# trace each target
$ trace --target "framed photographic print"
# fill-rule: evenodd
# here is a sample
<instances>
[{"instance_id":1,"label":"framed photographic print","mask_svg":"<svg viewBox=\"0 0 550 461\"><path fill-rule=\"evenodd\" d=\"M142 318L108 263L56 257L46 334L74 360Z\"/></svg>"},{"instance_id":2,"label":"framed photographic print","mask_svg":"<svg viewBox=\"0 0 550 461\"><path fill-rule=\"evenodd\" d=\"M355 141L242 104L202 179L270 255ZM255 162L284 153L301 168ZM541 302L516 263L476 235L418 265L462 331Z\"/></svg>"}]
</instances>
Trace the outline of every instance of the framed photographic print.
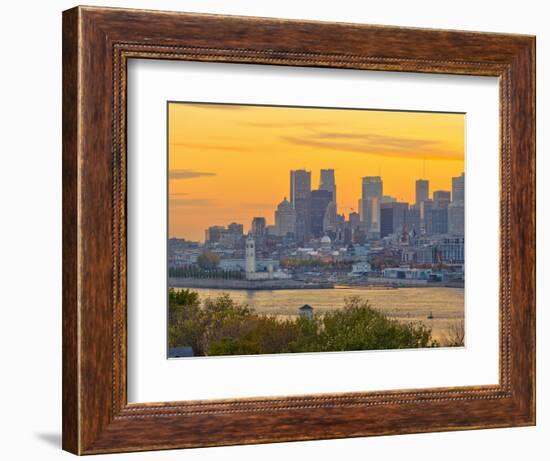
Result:
<instances>
[{"instance_id":1,"label":"framed photographic print","mask_svg":"<svg viewBox=\"0 0 550 461\"><path fill-rule=\"evenodd\" d=\"M63 447L71 453L85 454L530 425L535 424L535 39L527 36L86 7L77 7L63 13Z\"/></svg>"}]
</instances>

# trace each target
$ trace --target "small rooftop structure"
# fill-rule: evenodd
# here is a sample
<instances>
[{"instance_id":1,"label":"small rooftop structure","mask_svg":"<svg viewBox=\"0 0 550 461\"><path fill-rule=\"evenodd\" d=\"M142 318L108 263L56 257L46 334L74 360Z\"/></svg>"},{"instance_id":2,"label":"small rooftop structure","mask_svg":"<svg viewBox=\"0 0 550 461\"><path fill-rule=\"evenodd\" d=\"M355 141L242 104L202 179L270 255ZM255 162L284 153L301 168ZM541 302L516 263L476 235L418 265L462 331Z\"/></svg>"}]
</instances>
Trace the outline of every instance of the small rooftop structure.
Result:
<instances>
[{"instance_id":1,"label":"small rooftop structure","mask_svg":"<svg viewBox=\"0 0 550 461\"><path fill-rule=\"evenodd\" d=\"M306 304L299 308L299 314L304 317L310 319L313 317L313 309L310 305Z\"/></svg>"}]
</instances>

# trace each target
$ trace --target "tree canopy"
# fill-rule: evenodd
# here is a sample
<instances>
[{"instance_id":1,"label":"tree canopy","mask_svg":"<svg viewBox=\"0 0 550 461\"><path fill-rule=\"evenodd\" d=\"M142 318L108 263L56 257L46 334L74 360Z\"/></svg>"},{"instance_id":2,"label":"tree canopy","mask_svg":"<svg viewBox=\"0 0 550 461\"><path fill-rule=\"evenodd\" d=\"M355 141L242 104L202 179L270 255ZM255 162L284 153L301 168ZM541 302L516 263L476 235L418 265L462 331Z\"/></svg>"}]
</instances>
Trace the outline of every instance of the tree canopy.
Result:
<instances>
[{"instance_id":1,"label":"tree canopy","mask_svg":"<svg viewBox=\"0 0 550 461\"><path fill-rule=\"evenodd\" d=\"M197 263L201 269L215 269L218 265L220 261L220 256L213 252L209 251L205 251L198 256Z\"/></svg>"},{"instance_id":2,"label":"tree canopy","mask_svg":"<svg viewBox=\"0 0 550 461\"><path fill-rule=\"evenodd\" d=\"M387 317L384 313L372 307L368 302L357 297L347 298L342 308L308 318L301 316L282 319L275 316L258 314L248 306L236 303L227 293L214 298L199 299L198 293L186 289L181 291L169 290L169 347L191 346L195 356L208 356L316 352L414 348L435 346L430 329L421 323L403 323Z\"/></svg>"}]
</instances>

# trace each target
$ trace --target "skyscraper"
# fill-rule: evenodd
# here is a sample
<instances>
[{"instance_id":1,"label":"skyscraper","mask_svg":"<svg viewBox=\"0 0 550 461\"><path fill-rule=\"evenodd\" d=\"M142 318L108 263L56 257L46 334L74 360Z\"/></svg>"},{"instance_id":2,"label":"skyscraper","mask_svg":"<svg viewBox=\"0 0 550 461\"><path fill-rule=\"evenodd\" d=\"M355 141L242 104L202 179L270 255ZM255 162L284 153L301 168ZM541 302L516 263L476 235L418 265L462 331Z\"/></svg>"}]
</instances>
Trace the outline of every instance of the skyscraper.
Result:
<instances>
[{"instance_id":1,"label":"skyscraper","mask_svg":"<svg viewBox=\"0 0 550 461\"><path fill-rule=\"evenodd\" d=\"M465 212L464 201L459 200L452 202L448 209L448 231L450 234L463 236L465 232L465 221L464 214Z\"/></svg>"},{"instance_id":2,"label":"skyscraper","mask_svg":"<svg viewBox=\"0 0 550 461\"><path fill-rule=\"evenodd\" d=\"M323 230L326 234L327 232L333 233L337 231L340 224L341 224L339 216L336 211L336 206L335 202L332 198L326 208L323 223Z\"/></svg>"},{"instance_id":3,"label":"skyscraper","mask_svg":"<svg viewBox=\"0 0 550 461\"><path fill-rule=\"evenodd\" d=\"M406 213L406 220L405 222L408 233L413 233L416 235L420 235L421 223L421 218L420 209L417 207L410 207Z\"/></svg>"},{"instance_id":4,"label":"skyscraper","mask_svg":"<svg viewBox=\"0 0 550 461\"><path fill-rule=\"evenodd\" d=\"M327 208L327 212L325 214L324 230L327 231L334 232L337 228L337 207L335 174L333 169L320 169L320 177L319 190L330 191L332 194L332 201Z\"/></svg>"},{"instance_id":5,"label":"skyscraper","mask_svg":"<svg viewBox=\"0 0 550 461\"><path fill-rule=\"evenodd\" d=\"M408 203L402 202L396 202L392 203L393 211L393 233L401 234L406 225L407 219L407 213L409 208Z\"/></svg>"},{"instance_id":6,"label":"skyscraper","mask_svg":"<svg viewBox=\"0 0 550 461\"><path fill-rule=\"evenodd\" d=\"M361 219L365 226L368 232L380 232L380 209L381 199L383 195L383 183L381 177L378 176L362 177L362 195L360 203L360 209Z\"/></svg>"},{"instance_id":7,"label":"skyscraper","mask_svg":"<svg viewBox=\"0 0 550 461\"><path fill-rule=\"evenodd\" d=\"M336 195L336 191L335 174L333 169L320 169L320 181L319 190L326 190L332 192L333 201L334 201L336 205L337 200Z\"/></svg>"},{"instance_id":8,"label":"skyscraper","mask_svg":"<svg viewBox=\"0 0 550 461\"><path fill-rule=\"evenodd\" d=\"M311 172L304 170L292 170L290 173L290 202L296 213L296 230L295 235L297 242L302 243L308 240L309 236L310 222L310 209L311 187Z\"/></svg>"},{"instance_id":9,"label":"skyscraper","mask_svg":"<svg viewBox=\"0 0 550 461\"><path fill-rule=\"evenodd\" d=\"M443 207L435 207L427 212L426 217L426 232L428 235L439 234L448 234L448 209Z\"/></svg>"},{"instance_id":10,"label":"skyscraper","mask_svg":"<svg viewBox=\"0 0 550 461\"><path fill-rule=\"evenodd\" d=\"M254 217L252 221L251 230L252 235L256 238L260 238L264 236L266 232L266 221L264 217Z\"/></svg>"},{"instance_id":11,"label":"skyscraper","mask_svg":"<svg viewBox=\"0 0 550 461\"><path fill-rule=\"evenodd\" d=\"M282 237L285 237L290 234L294 235L296 226L296 211L292 207L289 201L285 197L283 201L279 204L275 213L275 235Z\"/></svg>"},{"instance_id":12,"label":"skyscraper","mask_svg":"<svg viewBox=\"0 0 550 461\"><path fill-rule=\"evenodd\" d=\"M433 195L434 207L437 208L444 208L446 209L450 203L451 195L449 191L444 191L440 190L438 191L434 191Z\"/></svg>"},{"instance_id":13,"label":"skyscraper","mask_svg":"<svg viewBox=\"0 0 550 461\"><path fill-rule=\"evenodd\" d=\"M465 176L463 172L459 177L452 177L452 201L448 211L448 230L451 234L464 236L465 230Z\"/></svg>"},{"instance_id":14,"label":"skyscraper","mask_svg":"<svg viewBox=\"0 0 550 461\"><path fill-rule=\"evenodd\" d=\"M365 199L359 199L359 210L361 225L362 229L367 232L379 232L380 230L379 226L380 218L380 206L383 202L377 197L370 197Z\"/></svg>"},{"instance_id":15,"label":"skyscraper","mask_svg":"<svg viewBox=\"0 0 550 461\"><path fill-rule=\"evenodd\" d=\"M311 235L315 238L321 238L324 234L324 230L325 216L328 208L333 199L332 192L325 190L315 190L311 192L310 220L311 228Z\"/></svg>"},{"instance_id":16,"label":"skyscraper","mask_svg":"<svg viewBox=\"0 0 550 461\"><path fill-rule=\"evenodd\" d=\"M465 198L465 176L463 172L460 176L456 177L452 177L452 202L464 202Z\"/></svg>"},{"instance_id":17,"label":"skyscraper","mask_svg":"<svg viewBox=\"0 0 550 461\"><path fill-rule=\"evenodd\" d=\"M397 199L395 197L387 195L383 195L380 200L381 204L388 203L393 203L397 202Z\"/></svg>"},{"instance_id":18,"label":"skyscraper","mask_svg":"<svg viewBox=\"0 0 550 461\"><path fill-rule=\"evenodd\" d=\"M380 198L383 194L383 184L382 180L380 176L368 176L362 178L362 198L372 197L376 197Z\"/></svg>"},{"instance_id":19,"label":"skyscraper","mask_svg":"<svg viewBox=\"0 0 550 461\"><path fill-rule=\"evenodd\" d=\"M392 202L390 203L384 203L380 205L380 237L382 238L388 235L396 233L398 234L402 233L407 221L408 208L408 203L402 202Z\"/></svg>"},{"instance_id":20,"label":"skyscraper","mask_svg":"<svg viewBox=\"0 0 550 461\"><path fill-rule=\"evenodd\" d=\"M419 179L417 180L416 181L416 205L419 206L422 201L428 200L429 196L429 181L424 179Z\"/></svg>"},{"instance_id":21,"label":"skyscraper","mask_svg":"<svg viewBox=\"0 0 550 461\"><path fill-rule=\"evenodd\" d=\"M228 232L235 235L242 236L243 234L243 226L244 225L233 222L234 223L229 224L227 228Z\"/></svg>"},{"instance_id":22,"label":"skyscraper","mask_svg":"<svg viewBox=\"0 0 550 461\"><path fill-rule=\"evenodd\" d=\"M430 199L428 199L421 202L420 203L420 212L421 228L425 230L426 230L427 222L427 216L428 212L433 208L434 201Z\"/></svg>"},{"instance_id":23,"label":"skyscraper","mask_svg":"<svg viewBox=\"0 0 550 461\"><path fill-rule=\"evenodd\" d=\"M380 237L382 238L387 236L393 233L393 203L385 203L381 204L380 215L380 223L381 221L380 230Z\"/></svg>"},{"instance_id":24,"label":"skyscraper","mask_svg":"<svg viewBox=\"0 0 550 461\"><path fill-rule=\"evenodd\" d=\"M349 213L349 218L350 238L353 242L355 237L356 232L358 232L360 223L360 217L359 213L354 212L350 212L352 213Z\"/></svg>"},{"instance_id":25,"label":"skyscraper","mask_svg":"<svg viewBox=\"0 0 550 461\"><path fill-rule=\"evenodd\" d=\"M219 241L220 244L227 246L235 246L241 239L243 235L243 225L233 222L227 226L227 230L221 234Z\"/></svg>"},{"instance_id":26,"label":"skyscraper","mask_svg":"<svg viewBox=\"0 0 550 461\"><path fill-rule=\"evenodd\" d=\"M215 225L217 226L210 226L205 232L205 242L208 243L215 243L219 242L221 237L226 230L227 229L223 226L219 226Z\"/></svg>"}]
</instances>

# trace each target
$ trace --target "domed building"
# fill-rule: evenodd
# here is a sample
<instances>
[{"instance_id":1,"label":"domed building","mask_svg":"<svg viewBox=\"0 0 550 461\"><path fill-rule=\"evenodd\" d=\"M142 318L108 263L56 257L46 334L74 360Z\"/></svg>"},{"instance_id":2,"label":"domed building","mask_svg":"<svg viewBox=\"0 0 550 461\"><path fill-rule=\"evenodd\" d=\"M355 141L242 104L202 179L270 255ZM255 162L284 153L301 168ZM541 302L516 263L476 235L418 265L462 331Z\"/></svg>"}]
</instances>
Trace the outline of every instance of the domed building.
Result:
<instances>
[{"instance_id":1,"label":"domed building","mask_svg":"<svg viewBox=\"0 0 550 461\"><path fill-rule=\"evenodd\" d=\"M285 197L283 201L279 203L276 211L275 212L275 235L281 237L285 237L289 234L294 235L296 230L296 212L289 201Z\"/></svg>"},{"instance_id":2,"label":"domed building","mask_svg":"<svg viewBox=\"0 0 550 461\"><path fill-rule=\"evenodd\" d=\"M322 237L320 241L321 245L320 249L324 252L330 252L331 250L331 246L332 242L330 237L327 235L326 235Z\"/></svg>"}]
</instances>

